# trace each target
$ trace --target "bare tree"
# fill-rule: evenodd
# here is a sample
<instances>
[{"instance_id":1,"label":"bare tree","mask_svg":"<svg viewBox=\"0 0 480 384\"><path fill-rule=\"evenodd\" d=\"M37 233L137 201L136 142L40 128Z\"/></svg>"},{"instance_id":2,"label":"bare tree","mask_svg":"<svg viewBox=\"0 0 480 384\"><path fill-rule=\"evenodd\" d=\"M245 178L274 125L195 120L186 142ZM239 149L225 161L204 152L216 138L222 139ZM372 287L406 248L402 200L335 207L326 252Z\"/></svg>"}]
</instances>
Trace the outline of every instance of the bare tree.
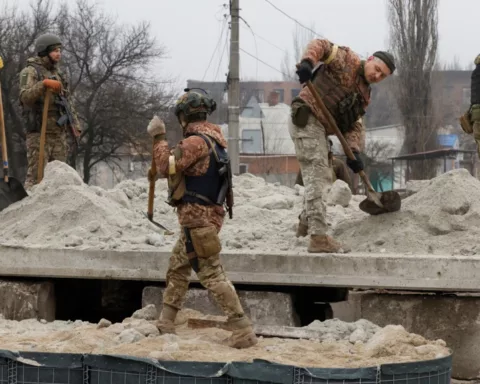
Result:
<instances>
[{"instance_id":1,"label":"bare tree","mask_svg":"<svg viewBox=\"0 0 480 384\"><path fill-rule=\"evenodd\" d=\"M442 68L442 70L446 71L453 70L462 70L462 67L460 63L459 57L456 55L454 55L451 61L443 63ZM437 66L440 66L440 62L439 65Z\"/></svg>"},{"instance_id":2,"label":"bare tree","mask_svg":"<svg viewBox=\"0 0 480 384\"><path fill-rule=\"evenodd\" d=\"M432 150L437 147L437 139L436 135L437 125L432 99L432 91L431 80L437 54L438 36L438 0L388 0L389 14L391 29L390 36L392 48L395 53L398 71L397 84L397 102L402 116L405 129L404 153L412 153ZM436 168L434 162L425 162L425 166L412 168L410 172L411 178L422 179L435 177Z\"/></svg>"},{"instance_id":3,"label":"bare tree","mask_svg":"<svg viewBox=\"0 0 480 384\"><path fill-rule=\"evenodd\" d=\"M284 57L281 63L281 70L283 74L283 81L297 81L298 79L296 75L296 69L295 65L300 62L301 58L306 47L308 43L316 37L314 31L316 26L312 23L308 30L304 28L300 28L297 24L292 34L292 51L287 51L284 53Z\"/></svg>"},{"instance_id":4,"label":"bare tree","mask_svg":"<svg viewBox=\"0 0 480 384\"><path fill-rule=\"evenodd\" d=\"M83 178L88 184L92 167L101 162L115 162L116 152L123 147L138 147L145 139L144 129L150 118L155 114L165 115L170 97L165 90L165 84L157 81L150 75L153 64L164 56L164 49L158 45L150 33L150 26L146 23L129 26L120 25L97 6L89 4L86 0L77 0L75 9L71 12L65 4L60 12L58 26L59 32L63 39L67 63L71 77L71 83L82 125L82 141L80 149L83 159Z\"/></svg>"},{"instance_id":5,"label":"bare tree","mask_svg":"<svg viewBox=\"0 0 480 384\"><path fill-rule=\"evenodd\" d=\"M7 136L7 146L9 157L11 175L24 182L26 173L26 162L25 129L18 100L19 90L18 74L26 63L27 58L33 53L35 38L51 29L55 22L51 10L51 2L47 0L36 0L27 11L20 12L16 6L10 6L9 3L4 3L0 15L0 54L4 62L4 67L0 73L1 86Z\"/></svg>"},{"instance_id":6,"label":"bare tree","mask_svg":"<svg viewBox=\"0 0 480 384\"><path fill-rule=\"evenodd\" d=\"M144 131L149 119L155 114L165 115L171 98L168 89L170 82L162 82L155 78L152 67L164 56L165 51L151 36L149 24L143 23L132 25L120 25L98 7L85 0L78 0L72 10L64 2L58 12L53 12L51 0L33 0L30 9L22 12L15 6L3 3L0 15L0 53L5 65L0 74L1 85L5 113L11 174L23 182L26 172L25 128L19 103L19 82L18 75L29 57L34 56L34 44L37 36L49 32L58 33L64 44L64 52L62 69L66 66L83 132L80 150L83 160L84 181L89 182L91 169L101 161L111 165L116 162L118 150L122 148L136 149L140 154L151 147Z\"/></svg>"}]
</instances>

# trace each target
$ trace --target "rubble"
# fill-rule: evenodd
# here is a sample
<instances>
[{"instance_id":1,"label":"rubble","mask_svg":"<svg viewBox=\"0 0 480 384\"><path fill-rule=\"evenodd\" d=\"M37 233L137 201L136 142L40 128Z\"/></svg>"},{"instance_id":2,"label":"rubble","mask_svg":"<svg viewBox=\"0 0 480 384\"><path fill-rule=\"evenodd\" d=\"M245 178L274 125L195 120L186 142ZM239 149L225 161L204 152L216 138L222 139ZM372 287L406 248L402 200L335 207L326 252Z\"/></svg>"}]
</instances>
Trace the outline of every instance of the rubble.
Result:
<instances>
[{"instance_id":1,"label":"rubble","mask_svg":"<svg viewBox=\"0 0 480 384\"><path fill-rule=\"evenodd\" d=\"M167 192L166 179L156 181L156 195L154 203L154 219L173 231L175 235L166 235L146 218L148 184L146 179L123 181L110 190L84 184L73 169L60 162L52 162L47 165L44 181L34 188L30 196L0 212L0 244L4 245L41 248L57 248L131 250L171 250L179 233L178 221L174 211L165 201ZM329 232L355 252L474 255L480 253L480 247L476 241L480 234L480 182L463 169L449 172L427 182L417 183L416 192L402 201L402 209L398 212L369 217L357 205L366 197L357 195L350 197L341 181L337 180L325 197ZM224 251L249 250L268 252L306 250L308 238L295 238L295 229L302 206L304 188L297 185L293 188L266 182L260 178L247 173L234 178L235 203L232 220L227 217L220 236Z\"/></svg>"},{"instance_id":2,"label":"rubble","mask_svg":"<svg viewBox=\"0 0 480 384\"><path fill-rule=\"evenodd\" d=\"M417 192L406 198L402 202L402 209L398 212L374 216L367 216L344 221L335 228L334 235L341 241L349 245L356 251L379 252L383 249L388 253L422 254L473 255L480 253L480 247L477 240L480 235L480 181L470 175L466 169L457 169L441 175L427 182L418 183Z\"/></svg>"},{"instance_id":3,"label":"rubble","mask_svg":"<svg viewBox=\"0 0 480 384\"><path fill-rule=\"evenodd\" d=\"M353 368L371 366L393 362L397 363L433 359L449 355L450 351L442 340L430 341L418 335L408 333L403 327L391 325L381 328L367 321L358 321L354 323L347 323L336 320L331 320L321 323L317 321L311 324L307 328L322 330L329 336L321 340L303 340L259 337L259 343L254 347L243 350L238 350L228 347L224 341L231 333L218 328L190 329L185 325L188 318L202 316L198 311L180 311L178 320L183 321L177 328L177 335L160 335L153 322L142 319L127 318L123 322L100 328L95 324L79 321L56 321L44 324L36 320L26 320L20 321L0 320L0 343L3 349L10 350L67 353L117 354L168 360L225 362L230 361L249 361L260 359L285 364L308 367L332 367Z\"/></svg>"}]
</instances>

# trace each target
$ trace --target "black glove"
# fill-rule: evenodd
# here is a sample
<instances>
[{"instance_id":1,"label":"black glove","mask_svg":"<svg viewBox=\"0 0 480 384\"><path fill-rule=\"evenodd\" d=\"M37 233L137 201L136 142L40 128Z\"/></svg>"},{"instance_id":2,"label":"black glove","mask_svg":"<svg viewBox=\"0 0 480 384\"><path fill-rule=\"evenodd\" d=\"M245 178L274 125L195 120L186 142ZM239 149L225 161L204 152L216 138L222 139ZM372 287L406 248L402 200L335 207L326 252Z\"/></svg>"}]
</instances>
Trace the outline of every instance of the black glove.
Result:
<instances>
[{"instance_id":1,"label":"black glove","mask_svg":"<svg viewBox=\"0 0 480 384\"><path fill-rule=\"evenodd\" d=\"M363 170L364 170L364 165L362 160L361 159L359 152L353 151L353 153L356 159L354 160L349 159L351 158L347 158L347 164L354 173L358 173Z\"/></svg>"},{"instance_id":2,"label":"black glove","mask_svg":"<svg viewBox=\"0 0 480 384\"><path fill-rule=\"evenodd\" d=\"M308 60L303 60L300 64L296 72L296 73L299 77L299 82L302 84L306 82L311 79L312 75L313 66L312 65Z\"/></svg>"}]
</instances>

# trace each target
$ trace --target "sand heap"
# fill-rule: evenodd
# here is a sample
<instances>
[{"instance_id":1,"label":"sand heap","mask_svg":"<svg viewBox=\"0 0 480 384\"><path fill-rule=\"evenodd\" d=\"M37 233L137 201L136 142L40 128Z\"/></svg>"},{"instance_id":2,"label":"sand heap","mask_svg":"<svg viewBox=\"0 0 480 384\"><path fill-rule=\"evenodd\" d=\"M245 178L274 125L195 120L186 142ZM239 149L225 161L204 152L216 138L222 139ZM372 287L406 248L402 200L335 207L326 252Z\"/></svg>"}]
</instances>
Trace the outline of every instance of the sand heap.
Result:
<instances>
[{"instance_id":1,"label":"sand heap","mask_svg":"<svg viewBox=\"0 0 480 384\"><path fill-rule=\"evenodd\" d=\"M478 240L480 233L480 181L472 176L464 169L457 169L441 175L431 180L416 184L415 188L417 192L403 200L401 211L394 213L375 216L366 216L348 221L344 221L336 227L334 233L342 241L350 245L357 251L380 252L397 252L419 254L452 254L471 255L480 254L480 247Z\"/></svg>"},{"instance_id":2,"label":"sand heap","mask_svg":"<svg viewBox=\"0 0 480 384\"><path fill-rule=\"evenodd\" d=\"M41 247L62 248L66 247L112 249L135 249L146 248L150 245L161 246L166 243L161 231L152 226L147 219L133 209L127 194L120 189L106 190L96 187L87 187L75 171L66 164L56 161L47 165L44 179L39 185L35 186L30 196L0 212L1 240L2 244Z\"/></svg>"},{"instance_id":3,"label":"sand heap","mask_svg":"<svg viewBox=\"0 0 480 384\"><path fill-rule=\"evenodd\" d=\"M142 318L127 318L121 323L112 324L106 320L102 320L98 325L80 321L55 321L49 324L44 321L30 320L16 321L0 320L0 343L3 349L18 351L30 351L68 353L120 354L166 360L227 362L232 361L251 361L256 358L284 364L308 367L356 367L375 366L379 364L426 360L444 357L451 353L443 340L430 341L418 335L409 333L402 327L391 325L381 328L364 320L353 323L347 323L336 320L312 323L309 328L325 331L329 336L324 341L316 340L298 340L260 337L258 345L245 350L238 350L230 348L223 343L230 333L220 329L189 329L184 322L190 316L198 317L200 313L187 309L179 318L177 330L178 335L160 335L153 322ZM364 331L363 339L357 338L360 329Z\"/></svg>"},{"instance_id":4,"label":"sand heap","mask_svg":"<svg viewBox=\"0 0 480 384\"><path fill-rule=\"evenodd\" d=\"M44 181L33 189L30 196L0 212L0 244L57 248L72 247L80 249L155 250L170 251L179 233L177 218L173 208L166 204L167 192L166 180L157 180L154 207L154 219L175 232L174 236L164 236L163 231L148 221L145 215L147 207L148 183L146 179L126 180L109 190L86 185L72 168L60 162L52 162L47 165ZM350 196L343 181L337 181L325 197L327 204L327 219L331 232L354 251L390 253L397 252L417 254L455 254L472 255L480 253L480 247L477 240L480 234L480 182L463 169L449 172L429 181L417 183L410 196L403 200L401 212L372 216L359 211L358 204L365 196ZM267 182L248 173L234 178L235 207L232 221L227 217L220 236L225 250L253 250L263 252L294 251L305 252L308 238L295 238L295 230L303 199L303 187L292 188Z\"/></svg>"},{"instance_id":5,"label":"sand heap","mask_svg":"<svg viewBox=\"0 0 480 384\"><path fill-rule=\"evenodd\" d=\"M166 204L167 192L166 180L157 180L156 185L156 195L154 203L154 219L175 232L174 236L164 236L163 231L149 222L145 215L147 209L148 183L146 179L123 181L110 190L84 184L76 172L66 164L55 161L47 164L44 180L32 190L30 196L0 212L0 244L33 247L61 248L65 247L127 250L171 250L179 232L177 217L172 207ZM234 178L235 192L235 203L233 220L227 218L221 234L224 250L251 249L265 251L292 250L305 250L306 239L296 240L295 228L303 197L303 188L298 186L294 189L276 184L267 183L261 178L246 174ZM344 193L341 182L327 197L332 201L338 201L347 206L331 205L328 213L329 221L334 225L339 221L359 213L358 203L348 205L349 196Z\"/></svg>"}]
</instances>

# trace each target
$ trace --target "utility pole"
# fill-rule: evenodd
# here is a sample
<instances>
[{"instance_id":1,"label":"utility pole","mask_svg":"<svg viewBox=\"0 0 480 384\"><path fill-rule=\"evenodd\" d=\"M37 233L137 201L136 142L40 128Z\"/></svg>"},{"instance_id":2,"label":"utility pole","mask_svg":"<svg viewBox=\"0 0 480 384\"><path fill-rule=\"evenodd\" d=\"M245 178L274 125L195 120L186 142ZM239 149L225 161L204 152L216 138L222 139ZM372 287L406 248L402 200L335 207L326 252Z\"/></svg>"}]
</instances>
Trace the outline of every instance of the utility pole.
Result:
<instances>
[{"instance_id":1,"label":"utility pole","mask_svg":"<svg viewBox=\"0 0 480 384\"><path fill-rule=\"evenodd\" d=\"M229 74L228 97L228 151L231 162L232 174L239 175L239 129L240 89L239 68L240 64L239 47L239 0L230 0L231 29L230 48Z\"/></svg>"}]
</instances>

